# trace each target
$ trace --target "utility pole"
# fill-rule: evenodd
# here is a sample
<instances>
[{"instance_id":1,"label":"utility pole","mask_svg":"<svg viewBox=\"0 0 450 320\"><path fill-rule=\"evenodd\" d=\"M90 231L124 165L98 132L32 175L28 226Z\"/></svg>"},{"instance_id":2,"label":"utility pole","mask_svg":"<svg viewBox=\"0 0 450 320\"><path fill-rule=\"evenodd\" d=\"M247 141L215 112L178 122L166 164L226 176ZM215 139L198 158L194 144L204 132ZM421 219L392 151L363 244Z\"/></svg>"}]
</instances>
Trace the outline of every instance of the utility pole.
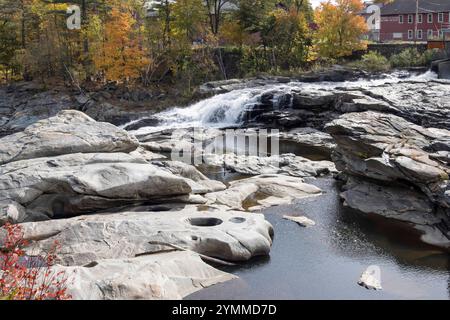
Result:
<instances>
[{"instance_id":1,"label":"utility pole","mask_svg":"<svg viewBox=\"0 0 450 320\"><path fill-rule=\"evenodd\" d=\"M419 9L419 0L416 0L416 8L415 25L415 30L414 39L414 43L417 44L418 25Z\"/></svg>"}]
</instances>

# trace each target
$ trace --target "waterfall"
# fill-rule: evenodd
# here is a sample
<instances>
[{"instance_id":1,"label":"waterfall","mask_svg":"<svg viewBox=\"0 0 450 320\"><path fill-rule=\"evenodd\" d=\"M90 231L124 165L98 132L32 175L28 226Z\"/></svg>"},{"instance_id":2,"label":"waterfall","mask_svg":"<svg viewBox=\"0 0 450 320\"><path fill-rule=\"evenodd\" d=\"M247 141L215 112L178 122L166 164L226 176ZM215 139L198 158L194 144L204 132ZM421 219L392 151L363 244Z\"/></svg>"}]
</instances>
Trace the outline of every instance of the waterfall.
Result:
<instances>
[{"instance_id":1,"label":"waterfall","mask_svg":"<svg viewBox=\"0 0 450 320\"><path fill-rule=\"evenodd\" d=\"M337 82L327 82L309 83L293 82L285 84L274 84L250 88L240 89L225 93L216 95L183 108L177 107L159 113L151 117L158 120L160 124L158 127L149 126L138 129L135 134L143 134L173 128L204 127L221 128L239 125L242 121L242 116L247 109L260 102L262 95L270 92L274 92L273 103L275 107L279 104L277 100L283 97L280 93L290 94L292 91L311 90L322 90L333 89L339 87L353 87L358 88L367 87L371 87L388 83L395 83L403 81L427 81L438 78L435 73L429 71L423 74L412 76L405 76L400 73L389 74L381 79L362 79L357 81ZM125 127L135 122L134 121L123 126Z\"/></svg>"}]
</instances>

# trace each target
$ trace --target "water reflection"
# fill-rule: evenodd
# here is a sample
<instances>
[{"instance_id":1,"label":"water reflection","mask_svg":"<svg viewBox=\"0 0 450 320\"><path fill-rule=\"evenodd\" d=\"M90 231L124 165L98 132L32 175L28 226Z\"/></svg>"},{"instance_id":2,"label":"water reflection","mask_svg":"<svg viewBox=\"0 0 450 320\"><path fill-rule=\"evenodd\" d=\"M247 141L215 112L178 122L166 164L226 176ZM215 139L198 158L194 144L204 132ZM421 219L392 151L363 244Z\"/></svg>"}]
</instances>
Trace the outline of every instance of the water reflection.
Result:
<instances>
[{"instance_id":1,"label":"water reflection","mask_svg":"<svg viewBox=\"0 0 450 320\"><path fill-rule=\"evenodd\" d=\"M336 181L332 179L319 179L312 182L328 192L322 196L299 201L292 205L272 208L265 212L267 219L273 224L275 231L275 239L270 259L259 258L238 267L223 269L238 275L240 279L206 289L192 295L187 299L432 299L450 299L450 263L448 253L420 242L420 234L406 223L396 222L375 216L367 216L342 207L339 197ZM382 291L370 291L360 287L356 283L360 275L370 265L379 265L382 271ZM281 219L284 214L304 215L316 221L316 226L309 228L303 228L291 222Z\"/></svg>"}]
</instances>

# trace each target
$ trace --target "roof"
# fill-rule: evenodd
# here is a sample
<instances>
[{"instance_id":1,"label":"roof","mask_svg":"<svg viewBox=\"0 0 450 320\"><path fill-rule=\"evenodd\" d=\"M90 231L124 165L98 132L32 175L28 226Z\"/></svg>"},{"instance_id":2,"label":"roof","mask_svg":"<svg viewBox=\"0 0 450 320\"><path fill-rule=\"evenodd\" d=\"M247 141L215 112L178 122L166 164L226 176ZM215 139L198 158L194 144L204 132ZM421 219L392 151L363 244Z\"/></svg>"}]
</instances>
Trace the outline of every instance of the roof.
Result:
<instances>
[{"instance_id":1,"label":"roof","mask_svg":"<svg viewBox=\"0 0 450 320\"><path fill-rule=\"evenodd\" d=\"M416 13L416 0L396 0L395 1L382 7L381 12L382 15L388 15L407 14ZM429 13L446 12L450 12L450 0L419 0L419 13Z\"/></svg>"}]
</instances>

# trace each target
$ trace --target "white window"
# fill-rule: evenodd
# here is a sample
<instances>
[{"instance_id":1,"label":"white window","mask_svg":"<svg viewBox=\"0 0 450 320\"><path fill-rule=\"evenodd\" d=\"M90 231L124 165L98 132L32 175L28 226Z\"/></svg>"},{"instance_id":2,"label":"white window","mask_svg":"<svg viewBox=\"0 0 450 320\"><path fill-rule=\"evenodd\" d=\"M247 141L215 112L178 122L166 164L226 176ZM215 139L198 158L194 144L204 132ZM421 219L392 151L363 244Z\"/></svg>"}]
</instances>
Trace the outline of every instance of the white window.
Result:
<instances>
[{"instance_id":1,"label":"white window","mask_svg":"<svg viewBox=\"0 0 450 320\"><path fill-rule=\"evenodd\" d=\"M418 23L423 23L423 16L424 15L420 14L418 16Z\"/></svg>"},{"instance_id":2,"label":"white window","mask_svg":"<svg viewBox=\"0 0 450 320\"><path fill-rule=\"evenodd\" d=\"M439 38L442 39L443 39L444 33L442 29L440 30L439 31Z\"/></svg>"},{"instance_id":3,"label":"white window","mask_svg":"<svg viewBox=\"0 0 450 320\"><path fill-rule=\"evenodd\" d=\"M413 39L413 30L408 30L408 39Z\"/></svg>"},{"instance_id":4,"label":"white window","mask_svg":"<svg viewBox=\"0 0 450 320\"><path fill-rule=\"evenodd\" d=\"M433 23L433 14L431 13L430 12L427 16L428 23Z\"/></svg>"},{"instance_id":5,"label":"white window","mask_svg":"<svg viewBox=\"0 0 450 320\"><path fill-rule=\"evenodd\" d=\"M409 14L411 15L408 15L408 24L412 24L413 22L413 15Z\"/></svg>"},{"instance_id":6,"label":"white window","mask_svg":"<svg viewBox=\"0 0 450 320\"><path fill-rule=\"evenodd\" d=\"M399 17L399 23L402 24L404 23L404 17L405 16L401 15Z\"/></svg>"},{"instance_id":7,"label":"white window","mask_svg":"<svg viewBox=\"0 0 450 320\"><path fill-rule=\"evenodd\" d=\"M433 38L434 34L433 30L432 29L428 29L427 34L427 38L429 39Z\"/></svg>"},{"instance_id":8,"label":"white window","mask_svg":"<svg viewBox=\"0 0 450 320\"><path fill-rule=\"evenodd\" d=\"M443 23L444 21L444 13L438 13L438 23Z\"/></svg>"},{"instance_id":9,"label":"white window","mask_svg":"<svg viewBox=\"0 0 450 320\"><path fill-rule=\"evenodd\" d=\"M422 39L423 35L423 31L419 29L418 31L417 29L417 33L416 38L418 39Z\"/></svg>"}]
</instances>

